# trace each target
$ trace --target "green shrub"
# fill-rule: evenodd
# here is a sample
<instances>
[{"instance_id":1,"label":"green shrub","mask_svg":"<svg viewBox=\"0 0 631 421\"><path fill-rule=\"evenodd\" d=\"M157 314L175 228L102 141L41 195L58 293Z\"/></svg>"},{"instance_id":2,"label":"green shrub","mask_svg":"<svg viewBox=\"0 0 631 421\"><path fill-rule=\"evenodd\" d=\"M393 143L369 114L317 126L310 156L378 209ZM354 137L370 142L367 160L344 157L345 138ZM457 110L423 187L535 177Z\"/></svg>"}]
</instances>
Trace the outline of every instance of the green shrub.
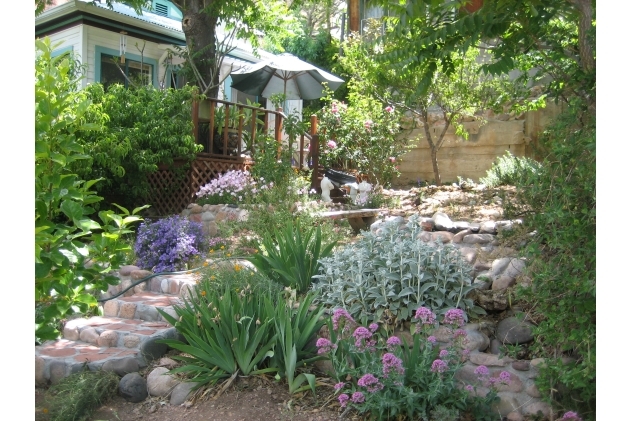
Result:
<instances>
[{"instance_id":1,"label":"green shrub","mask_svg":"<svg viewBox=\"0 0 631 421\"><path fill-rule=\"evenodd\" d=\"M110 201L115 200L126 206L132 206L140 200L147 201L151 198L151 187L148 181L148 175L157 171L159 164L172 165L175 159L182 159L184 163L191 161L203 147L195 143L192 133L193 129L191 116L193 89L190 85L180 89L157 89L151 86L143 86L128 88L118 84L110 86L106 91L101 83L92 83L85 88L85 92L93 104L88 110L88 115L103 113L107 116L104 122L105 130L96 134L87 134L77 138L91 158L75 168L79 175L88 179L102 177L103 181L98 187L98 192ZM185 176L186 165L178 165L174 167L178 177Z\"/></svg>"},{"instance_id":2,"label":"green shrub","mask_svg":"<svg viewBox=\"0 0 631 421\"><path fill-rule=\"evenodd\" d=\"M51 417L51 421L69 421L88 420L94 411L117 394L119 382L119 378L115 373L104 371L90 371L86 369L80 372L70 375L51 387L47 392L51 397L49 401L50 405L49 411Z\"/></svg>"},{"instance_id":3,"label":"green shrub","mask_svg":"<svg viewBox=\"0 0 631 421\"><path fill-rule=\"evenodd\" d=\"M265 235L261 244L261 252L248 257L248 260L260 270L283 285L295 289L300 293L306 292L311 286L313 277L318 271L319 260L329 255L336 243L322 244L322 233L319 227L307 229L303 232L300 226L291 221L281 230L271 235Z\"/></svg>"},{"instance_id":4,"label":"green shrub","mask_svg":"<svg viewBox=\"0 0 631 421\"><path fill-rule=\"evenodd\" d=\"M345 308L354 318L365 323L372 321L402 322L411 318L417 308L427 306L440 314L451 308L459 308L473 314L484 314L483 310L475 305L467 295L472 289L470 274L472 269L463 258L459 250L450 245L435 247L417 240L416 236L421 232L417 215L408 219L407 229L403 230L394 222L384 224L382 233L365 232L357 242L335 253L330 257L320 259L321 267L314 288L318 293L318 300L328 306Z\"/></svg>"},{"instance_id":5,"label":"green shrub","mask_svg":"<svg viewBox=\"0 0 631 421\"><path fill-rule=\"evenodd\" d=\"M61 320L73 314L93 311L97 308L96 293L107 289L109 284L119 282L119 278L108 274L129 259L131 250L126 237L131 234L130 226L141 219L136 215L144 206L130 211L116 205L123 214L118 214L110 210L98 212L98 222L95 207L102 199L92 190L99 179L86 181L73 172L72 165L88 158L77 139L80 132L90 130L98 132L103 130L102 126L88 118L87 113L90 103L84 92L78 90L82 74L71 54L52 57L52 52L57 46L51 44L48 38L36 41L37 57L35 63L35 261L35 342L58 338Z\"/></svg>"},{"instance_id":6,"label":"green shrub","mask_svg":"<svg viewBox=\"0 0 631 421\"><path fill-rule=\"evenodd\" d=\"M548 398L554 390L554 404L568 410L577 410L587 420L595 419L596 375L596 132L595 117L572 107L545 131L541 139L549 151L541 171L526 178L518 184L518 199L526 204L533 211L524 218L524 225L536 234L526 251L529 263L528 271L532 281L532 287L518 290L518 298L527 300L532 305L532 315L540 320L534 331L538 353L546 358L546 367L541 370L537 380L538 389ZM564 365L561 358L567 355L577 359L576 364Z\"/></svg>"},{"instance_id":7,"label":"green shrub","mask_svg":"<svg viewBox=\"0 0 631 421\"><path fill-rule=\"evenodd\" d=\"M495 187L503 185L516 185L526 178L531 176L535 176L540 173L542 169L542 164L530 158L524 157L515 157L507 150L505 155L497 158L488 171L486 177L480 178L480 183L484 184L488 187Z\"/></svg>"}]
</instances>

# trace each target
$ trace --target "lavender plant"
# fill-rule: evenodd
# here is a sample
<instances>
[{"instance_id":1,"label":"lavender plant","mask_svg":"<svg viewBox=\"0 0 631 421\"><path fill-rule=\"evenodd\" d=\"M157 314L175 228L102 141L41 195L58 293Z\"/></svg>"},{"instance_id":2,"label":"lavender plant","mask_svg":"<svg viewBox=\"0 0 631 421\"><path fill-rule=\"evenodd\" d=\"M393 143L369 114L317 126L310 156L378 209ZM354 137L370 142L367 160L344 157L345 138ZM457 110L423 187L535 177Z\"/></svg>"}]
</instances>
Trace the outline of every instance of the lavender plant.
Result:
<instances>
[{"instance_id":1,"label":"lavender plant","mask_svg":"<svg viewBox=\"0 0 631 421\"><path fill-rule=\"evenodd\" d=\"M156 272L175 271L187 269L187 265L207 251L208 243L202 231L202 224L190 221L183 217L177 215L152 222L145 222L139 226L134 248L137 258L137 265L144 268L150 269Z\"/></svg>"},{"instance_id":2,"label":"lavender plant","mask_svg":"<svg viewBox=\"0 0 631 421\"><path fill-rule=\"evenodd\" d=\"M510 383L510 373L503 372L497 377L491 377L487 367L479 366L477 371L479 383L475 385L460 384L454 375L466 359L467 350L463 349L466 338L462 329L465 322L464 312L459 309L451 309L445 313L442 323L449 328L453 336L451 343L444 349L440 349L431 333L436 326L437 316L428 308L420 306L413 317L418 320L411 345L396 336L384 337L379 335L379 327L375 322L366 327L358 325L346 310L338 308L327 322L331 339L321 338L316 342L319 354L329 356L334 370L334 375L338 381L335 387L340 405L348 410L352 408L361 413L369 413L372 419L438 419L431 415L440 407L440 413L459 413L470 412L476 420L490 419L490 406L497 396L496 385Z\"/></svg>"},{"instance_id":3,"label":"lavender plant","mask_svg":"<svg viewBox=\"0 0 631 421\"><path fill-rule=\"evenodd\" d=\"M321 267L318 275L314 276L319 281L312 286L318 293L319 301L330 307L340 307L346 310L354 317L365 323L382 320L398 323L409 320L419 307L426 306L441 314L452 308L459 308L472 314L484 314L484 310L474 305L474 301L466 296L471 290L471 267L464 259L458 249L450 245L430 245L416 239L421 230L417 216L411 216L404 230L396 223L386 223L380 233L367 232L355 243L329 256L319 260Z\"/></svg>"}]
</instances>

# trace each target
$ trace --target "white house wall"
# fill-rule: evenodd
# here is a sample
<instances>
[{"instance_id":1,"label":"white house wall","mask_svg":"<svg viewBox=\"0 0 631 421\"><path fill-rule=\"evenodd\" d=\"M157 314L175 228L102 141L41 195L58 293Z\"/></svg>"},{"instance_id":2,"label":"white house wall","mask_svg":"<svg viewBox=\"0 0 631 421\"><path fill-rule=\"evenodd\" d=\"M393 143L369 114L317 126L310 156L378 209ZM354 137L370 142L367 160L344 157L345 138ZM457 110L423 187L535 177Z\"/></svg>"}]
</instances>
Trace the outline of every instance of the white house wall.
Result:
<instances>
[{"instance_id":1,"label":"white house wall","mask_svg":"<svg viewBox=\"0 0 631 421\"><path fill-rule=\"evenodd\" d=\"M61 45L57 46L53 52L66 51L71 50L79 56L82 57L82 28L79 26L75 26L55 33L48 36L51 41L51 46L61 42Z\"/></svg>"},{"instance_id":2,"label":"white house wall","mask_svg":"<svg viewBox=\"0 0 631 421\"><path fill-rule=\"evenodd\" d=\"M87 61L88 65L87 80L88 83L99 82L96 78L96 53L97 47L115 51L114 55L118 55L120 50L120 34L102 29L89 26L85 26L85 30L87 35ZM159 86L159 81L163 80L165 70L161 64L150 63L147 59L153 60L158 63L164 52L164 49L159 48L159 44L147 41L127 35L126 46L126 57L139 61L141 56L140 50L144 49L142 56L145 62L149 64L154 64L157 71L157 80L153 80L154 86Z\"/></svg>"}]
</instances>

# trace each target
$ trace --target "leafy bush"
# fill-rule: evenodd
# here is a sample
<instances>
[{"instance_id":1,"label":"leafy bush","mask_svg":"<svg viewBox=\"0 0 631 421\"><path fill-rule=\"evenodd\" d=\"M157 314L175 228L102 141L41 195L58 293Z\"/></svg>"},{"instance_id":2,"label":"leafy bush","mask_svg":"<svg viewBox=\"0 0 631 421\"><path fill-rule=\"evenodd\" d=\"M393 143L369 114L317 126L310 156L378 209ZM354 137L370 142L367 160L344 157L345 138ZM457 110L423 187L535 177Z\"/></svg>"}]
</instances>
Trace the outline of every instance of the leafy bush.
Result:
<instances>
[{"instance_id":1,"label":"leafy bush","mask_svg":"<svg viewBox=\"0 0 631 421\"><path fill-rule=\"evenodd\" d=\"M301 227L290 221L285 226L283 230L265 236L261 244L261 252L248 257L248 260L260 270L286 287L294 288L300 293L306 292L311 286L313 276L318 272L319 260L329 255L335 245L335 242L322 245L322 233L319 227L307 229L303 234Z\"/></svg>"},{"instance_id":2,"label":"leafy bush","mask_svg":"<svg viewBox=\"0 0 631 421\"><path fill-rule=\"evenodd\" d=\"M358 325L348 312L338 308L327 322L330 338L321 338L317 340L318 352L330 358L338 382L335 387L341 407L353 407L360 413L369 413L372 419L427 419L430 413L441 407L458 415L467 411L471 412L476 420L494 420L490 406L497 396L493 384L510 382L510 374L504 371L496 378L491 378L486 366L479 366L477 370L481 386L490 387L490 391L482 397L476 393L476 385L460 386L454 375L466 359L464 348L464 312L459 309L451 309L446 312L443 322L453 334L451 343L441 351L430 334L436 323L436 316L427 307L419 307L414 316L418 320L412 344L407 344L395 335L386 339L378 334L379 326L375 322L367 327ZM429 418L441 421L446 418Z\"/></svg>"},{"instance_id":3,"label":"leafy bush","mask_svg":"<svg viewBox=\"0 0 631 421\"><path fill-rule=\"evenodd\" d=\"M503 185L515 185L525 178L538 175L542 169L542 164L530 158L524 157L515 157L507 150L505 155L497 158L488 171L486 177L480 178L480 183L484 184L488 187L495 187Z\"/></svg>"},{"instance_id":4,"label":"leafy bush","mask_svg":"<svg viewBox=\"0 0 631 421\"><path fill-rule=\"evenodd\" d=\"M47 392L51 396L49 409L52 421L71 421L89 419L93 412L110 399L116 395L118 390L119 378L115 373L106 371L91 371L86 369L80 372L72 374L51 387Z\"/></svg>"},{"instance_id":5,"label":"leafy bush","mask_svg":"<svg viewBox=\"0 0 631 421\"><path fill-rule=\"evenodd\" d=\"M279 153L278 144L273 137L265 135L261 135L255 140L258 144L255 149L253 157L255 164L252 168L252 176L257 180L264 180L271 182L275 185L284 185L293 174L293 170L290 164L292 159L288 149L283 148Z\"/></svg>"},{"instance_id":6,"label":"leafy bush","mask_svg":"<svg viewBox=\"0 0 631 421\"><path fill-rule=\"evenodd\" d=\"M143 223L138 227L137 237L134 248L137 258L137 266L150 269L156 272L167 272L187 269L189 264L208 250L208 242L203 233L201 223L194 222L177 215L152 222Z\"/></svg>"},{"instance_id":7,"label":"leafy bush","mask_svg":"<svg viewBox=\"0 0 631 421\"><path fill-rule=\"evenodd\" d=\"M320 273L313 277L319 280L313 287L318 293L318 300L328 306L345 308L355 318L364 322L383 320L400 323L410 318L419 307L426 306L441 314L451 308L459 308L474 314L484 314L484 310L474 305L473 300L465 297L472 290L470 274L472 269L463 258L459 250L451 245L435 247L415 239L421 231L417 216L411 216L404 231L395 222L385 223L381 234L366 231L357 242L328 257L320 259L321 266Z\"/></svg>"},{"instance_id":8,"label":"leafy bush","mask_svg":"<svg viewBox=\"0 0 631 421\"><path fill-rule=\"evenodd\" d=\"M105 130L97 134L86 134L77 138L89 155L89 159L76 167L77 172L86 179L103 177L104 181L98 186L98 191L109 200L116 200L126 206L131 206L139 200L149 200L151 191L147 176L158 170L158 164L172 165L176 158L188 162L195 158L197 152L201 152L202 146L195 143L191 116L194 91L192 86L186 86L181 89L167 89L161 90L147 85L131 88L117 84L110 86L106 91L101 83L91 83L84 91L93 104L88 110L88 115L98 115L103 112L107 117L104 121ZM180 176L185 175L185 166L176 166Z\"/></svg>"},{"instance_id":9,"label":"leafy bush","mask_svg":"<svg viewBox=\"0 0 631 421\"><path fill-rule=\"evenodd\" d=\"M549 148L549 155L544 159L541 173L527 177L518 184L518 199L533 210L524 220L524 225L536 234L526 251L530 264L528 270L533 286L518 291L518 298L527 300L532 306L532 315L540 320L534 331L539 354L548 358L537 379L537 384L544 396L550 396L551 389L555 391L553 404L565 409L577 409L587 421L595 419L596 375L596 133L595 116L584 113L577 106L571 108L546 130L541 139L543 144ZM576 364L567 365L561 360L566 355L577 359Z\"/></svg>"},{"instance_id":10,"label":"leafy bush","mask_svg":"<svg viewBox=\"0 0 631 421\"><path fill-rule=\"evenodd\" d=\"M80 132L89 130L100 131L102 126L88 119L87 114L90 103L84 92L78 90L82 72L71 55L52 56L52 51L58 46L50 44L50 39L36 40L37 57L35 63L35 292L35 330L36 342L59 337L61 320L75 313L86 313L97 308L95 293L107 289L108 285L120 280L108 273L130 258L130 249L125 237L131 234L130 225L142 219L135 214L145 207L135 209L132 213L121 207L122 215L109 210L98 213L99 223L96 219L94 206L102 200L92 189L99 180L85 181L72 171L71 165L87 158L77 138Z\"/></svg>"},{"instance_id":11,"label":"leafy bush","mask_svg":"<svg viewBox=\"0 0 631 421\"><path fill-rule=\"evenodd\" d=\"M238 292L242 290L248 290L255 294L260 294L275 297L279 292L283 290L283 286L271 279L265 274L259 271L253 270L239 263L224 264L218 258L214 263L201 270L202 282L207 282L213 288L218 291L222 291L226 289L234 290ZM231 257L226 257L227 262Z\"/></svg>"}]
</instances>

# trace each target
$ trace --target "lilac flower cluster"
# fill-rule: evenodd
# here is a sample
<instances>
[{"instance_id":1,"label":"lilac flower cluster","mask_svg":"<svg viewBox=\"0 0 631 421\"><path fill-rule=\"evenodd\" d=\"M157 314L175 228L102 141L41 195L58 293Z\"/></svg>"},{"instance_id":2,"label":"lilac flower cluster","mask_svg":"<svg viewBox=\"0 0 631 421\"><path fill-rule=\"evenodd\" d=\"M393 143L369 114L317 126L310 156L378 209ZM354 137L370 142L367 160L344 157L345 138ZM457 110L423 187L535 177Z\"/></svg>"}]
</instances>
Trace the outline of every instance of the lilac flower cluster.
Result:
<instances>
[{"instance_id":1,"label":"lilac flower cluster","mask_svg":"<svg viewBox=\"0 0 631 421\"><path fill-rule=\"evenodd\" d=\"M329 339L323 338L319 338L316 342L316 346L318 349L317 353L322 354L327 353L337 348L337 345L332 343Z\"/></svg>"},{"instance_id":2,"label":"lilac flower cluster","mask_svg":"<svg viewBox=\"0 0 631 421\"><path fill-rule=\"evenodd\" d=\"M450 325L458 328L464 326L465 322L465 314L463 310L459 309L451 309L446 312L443 322L446 325Z\"/></svg>"},{"instance_id":3,"label":"lilac flower cluster","mask_svg":"<svg viewBox=\"0 0 631 421\"><path fill-rule=\"evenodd\" d=\"M561 420L572 421L582 421L582 420L576 412L573 411L569 411L565 413L561 419Z\"/></svg>"},{"instance_id":4,"label":"lilac flower cluster","mask_svg":"<svg viewBox=\"0 0 631 421\"><path fill-rule=\"evenodd\" d=\"M484 384L485 386L492 387L499 383L500 384L505 384L507 385L511 383L511 376L509 372L505 371L501 372L498 377L490 377L490 373L487 367L483 365L479 365L474 371L474 374L479 375L478 380Z\"/></svg>"},{"instance_id":5,"label":"lilac flower cluster","mask_svg":"<svg viewBox=\"0 0 631 421\"><path fill-rule=\"evenodd\" d=\"M392 351L402 344L401 340L396 336L392 336L387 339L386 344L387 348Z\"/></svg>"},{"instance_id":6,"label":"lilac flower cluster","mask_svg":"<svg viewBox=\"0 0 631 421\"><path fill-rule=\"evenodd\" d=\"M372 337L372 332L368 329L364 327L359 327L354 331L353 336L355 339L355 345L358 349L358 351L362 352L367 350L371 352L375 351L375 347L378 341Z\"/></svg>"},{"instance_id":7,"label":"lilac flower cluster","mask_svg":"<svg viewBox=\"0 0 631 421\"><path fill-rule=\"evenodd\" d=\"M350 314L344 309L335 309L333 316L332 317L333 328L338 331L340 324L340 322L345 323L343 322L348 321L354 323L354 320Z\"/></svg>"},{"instance_id":8,"label":"lilac flower cluster","mask_svg":"<svg viewBox=\"0 0 631 421\"><path fill-rule=\"evenodd\" d=\"M193 222L178 215L158 220L154 222L143 222L138 228L136 241L134 247L137 259L136 264L140 267L158 272L168 272L186 269L187 264L207 250L208 245L203 234L201 223Z\"/></svg>"},{"instance_id":9,"label":"lilac flower cluster","mask_svg":"<svg viewBox=\"0 0 631 421\"><path fill-rule=\"evenodd\" d=\"M435 324L436 318L435 314L429 309L425 307L421 307L417 309L417 310L414 317L418 319L419 319L420 323L424 325L429 325L433 326Z\"/></svg>"},{"instance_id":10,"label":"lilac flower cluster","mask_svg":"<svg viewBox=\"0 0 631 421\"><path fill-rule=\"evenodd\" d=\"M369 373L362 376L357 382L358 386L364 387L369 391L367 392L373 393L383 389L384 385L372 374Z\"/></svg>"},{"instance_id":11,"label":"lilac flower cluster","mask_svg":"<svg viewBox=\"0 0 631 421\"><path fill-rule=\"evenodd\" d=\"M448 368L448 366L446 362L440 359L435 359L437 360L434 360L431 366L431 371L435 373L441 373L445 372Z\"/></svg>"},{"instance_id":12,"label":"lilac flower cluster","mask_svg":"<svg viewBox=\"0 0 631 421\"><path fill-rule=\"evenodd\" d=\"M382 358L383 371L383 375L387 377L390 372L394 371L400 374L404 374L405 370L403 366L403 361L391 353L385 353Z\"/></svg>"}]
</instances>

